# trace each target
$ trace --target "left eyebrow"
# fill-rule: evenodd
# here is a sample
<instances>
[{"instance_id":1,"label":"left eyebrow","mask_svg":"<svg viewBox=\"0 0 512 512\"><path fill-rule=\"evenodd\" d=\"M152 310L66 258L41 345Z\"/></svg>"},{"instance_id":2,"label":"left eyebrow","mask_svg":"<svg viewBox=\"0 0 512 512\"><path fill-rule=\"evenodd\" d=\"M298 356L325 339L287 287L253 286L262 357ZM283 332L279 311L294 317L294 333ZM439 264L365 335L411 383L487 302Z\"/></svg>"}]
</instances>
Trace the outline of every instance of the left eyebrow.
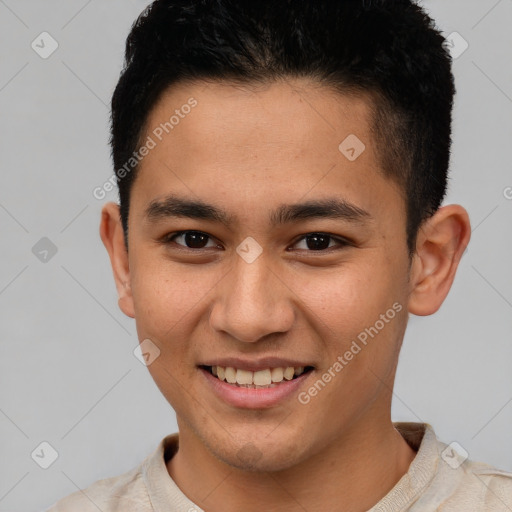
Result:
<instances>
[{"instance_id":1,"label":"left eyebrow","mask_svg":"<svg viewBox=\"0 0 512 512\"><path fill-rule=\"evenodd\" d=\"M287 205L282 205L271 213L270 220L272 225L280 225L305 220L322 218L339 220L343 220L355 223L362 223L373 219L369 212L345 200L336 198L330 198L323 200L318 200L295 204Z\"/></svg>"},{"instance_id":2,"label":"left eyebrow","mask_svg":"<svg viewBox=\"0 0 512 512\"><path fill-rule=\"evenodd\" d=\"M355 223L364 223L374 219L369 212L347 201L337 198L329 198L320 200L314 200L301 203L280 205L277 209L270 213L269 220L271 226L284 225L304 220L319 219L330 219L343 220ZM151 222L156 222L167 218L178 217L217 222L229 227L234 223L236 217L217 207L201 201L195 201L170 195L161 200L155 200L150 203L145 212L145 217Z\"/></svg>"}]
</instances>

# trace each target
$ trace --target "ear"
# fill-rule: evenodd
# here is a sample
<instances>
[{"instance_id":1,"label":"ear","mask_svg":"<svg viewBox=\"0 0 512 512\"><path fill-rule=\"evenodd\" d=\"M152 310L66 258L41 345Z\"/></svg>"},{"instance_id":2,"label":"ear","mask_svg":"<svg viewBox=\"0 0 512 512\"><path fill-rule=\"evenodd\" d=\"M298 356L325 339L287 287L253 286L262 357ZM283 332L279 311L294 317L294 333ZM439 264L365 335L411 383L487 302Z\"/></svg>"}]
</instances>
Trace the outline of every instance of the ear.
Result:
<instances>
[{"instance_id":1,"label":"ear","mask_svg":"<svg viewBox=\"0 0 512 512\"><path fill-rule=\"evenodd\" d=\"M132 318L135 318L133 299L131 288L128 252L125 247L124 234L121 220L119 206L115 203L111 202L104 205L102 212L100 227L100 235L109 255L113 271L114 277L119 299L118 304L123 313Z\"/></svg>"},{"instance_id":2,"label":"ear","mask_svg":"<svg viewBox=\"0 0 512 512\"><path fill-rule=\"evenodd\" d=\"M413 314L423 316L435 313L440 307L447 295L453 282L458 265L471 236L471 228L468 213L461 205L450 205L441 208L430 218L426 220L419 230L410 273L410 292L408 304L408 311Z\"/></svg>"}]
</instances>

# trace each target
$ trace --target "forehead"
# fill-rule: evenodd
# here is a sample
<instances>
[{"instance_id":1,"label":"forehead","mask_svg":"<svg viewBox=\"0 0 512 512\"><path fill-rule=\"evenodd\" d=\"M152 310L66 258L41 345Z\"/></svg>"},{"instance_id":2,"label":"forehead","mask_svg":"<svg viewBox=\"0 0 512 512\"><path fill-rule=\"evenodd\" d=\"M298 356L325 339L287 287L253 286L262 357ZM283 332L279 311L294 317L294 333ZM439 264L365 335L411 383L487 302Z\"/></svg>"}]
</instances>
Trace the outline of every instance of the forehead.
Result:
<instances>
[{"instance_id":1,"label":"forehead","mask_svg":"<svg viewBox=\"0 0 512 512\"><path fill-rule=\"evenodd\" d=\"M355 132L369 143L371 116L370 95L341 94L316 82L304 79L290 79L262 84L236 84L220 81L178 83L164 92L148 116L146 130L149 134L182 110L188 112L187 103L194 101L198 104L188 113L172 120L172 136L176 142L196 142L198 151L203 142L218 143L233 150L240 148L249 150L263 146L294 150L302 147L309 152L314 144L323 150L334 141L334 150L338 149L339 138ZM232 137L228 140L224 137L227 133Z\"/></svg>"},{"instance_id":2,"label":"forehead","mask_svg":"<svg viewBox=\"0 0 512 512\"><path fill-rule=\"evenodd\" d=\"M371 132L371 109L370 96L341 94L311 81L295 79L261 85L240 85L224 82L197 82L177 84L163 94L148 116L143 142L151 139L154 147L139 165L138 177L135 184L147 203L156 197L179 190L182 196L213 197L244 207L277 202L285 193L290 203L299 199L331 197L333 192L339 192L364 209L369 209L369 203L382 200L382 194L396 193L394 184L382 176Z\"/></svg>"}]
</instances>

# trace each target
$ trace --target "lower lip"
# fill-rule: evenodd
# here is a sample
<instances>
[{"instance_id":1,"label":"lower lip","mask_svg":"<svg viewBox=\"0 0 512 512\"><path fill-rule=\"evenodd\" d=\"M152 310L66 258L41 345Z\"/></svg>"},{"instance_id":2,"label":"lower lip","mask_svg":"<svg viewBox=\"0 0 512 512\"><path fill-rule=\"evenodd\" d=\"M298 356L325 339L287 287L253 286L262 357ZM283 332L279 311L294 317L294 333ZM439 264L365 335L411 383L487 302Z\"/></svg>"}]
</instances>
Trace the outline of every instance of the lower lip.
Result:
<instances>
[{"instance_id":1,"label":"lower lip","mask_svg":"<svg viewBox=\"0 0 512 512\"><path fill-rule=\"evenodd\" d=\"M248 409L252 409L269 408L278 404L291 396L297 394L299 389L304 382L313 372L313 369L307 372L294 379L287 381L283 380L274 387L266 388L248 388L235 386L219 379L206 370L199 368L200 372L205 378L208 384L216 395L224 401L233 406Z\"/></svg>"}]
</instances>

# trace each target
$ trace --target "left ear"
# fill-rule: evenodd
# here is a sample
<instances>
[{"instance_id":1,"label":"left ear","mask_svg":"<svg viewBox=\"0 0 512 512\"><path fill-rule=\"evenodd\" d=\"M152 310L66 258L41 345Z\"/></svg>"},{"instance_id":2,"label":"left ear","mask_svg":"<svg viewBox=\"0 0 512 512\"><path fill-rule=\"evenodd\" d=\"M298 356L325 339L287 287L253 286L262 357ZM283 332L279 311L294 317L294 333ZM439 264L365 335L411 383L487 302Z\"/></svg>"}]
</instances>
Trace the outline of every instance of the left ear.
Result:
<instances>
[{"instance_id":1,"label":"left ear","mask_svg":"<svg viewBox=\"0 0 512 512\"><path fill-rule=\"evenodd\" d=\"M438 310L446 297L452 285L458 265L471 236L471 227L467 211L461 205L449 205L441 208L431 217L425 221L419 229L416 244L416 249L410 271L410 292L408 304L408 311L413 314L421 316L431 315Z\"/></svg>"}]
</instances>

